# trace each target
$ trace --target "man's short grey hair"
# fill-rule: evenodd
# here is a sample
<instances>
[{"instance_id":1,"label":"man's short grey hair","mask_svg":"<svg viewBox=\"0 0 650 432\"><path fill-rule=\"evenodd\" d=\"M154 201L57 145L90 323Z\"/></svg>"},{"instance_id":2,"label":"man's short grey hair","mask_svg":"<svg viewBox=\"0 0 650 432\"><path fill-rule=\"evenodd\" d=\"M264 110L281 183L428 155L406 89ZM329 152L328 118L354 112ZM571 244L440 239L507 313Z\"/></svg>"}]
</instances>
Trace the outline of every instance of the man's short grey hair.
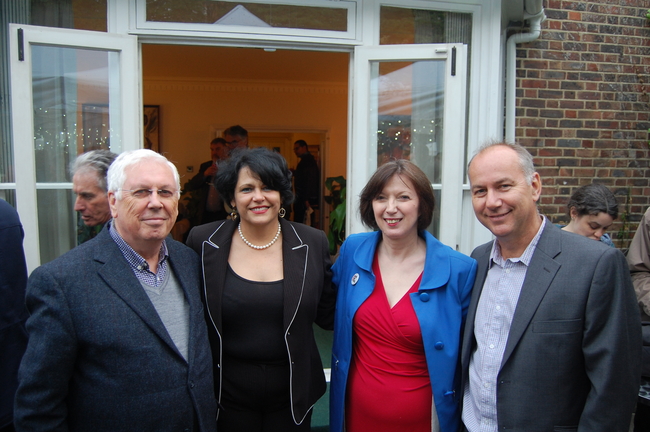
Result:
<instances>
[{"instance_id":1,"label":"man's short grey hair","mask_svg":"<svg viewBox=\"0 0 650 432\"><path fill-rule=\"evenodd\" d=\"M489 149L498 146L503 146L512 149L518 156L520 167L529 185L532 184L533 178L536 171L535 169L532 155L522 146L520 144L502 141L491 141L484 144L479 148L471 159L468 164L468 172L474 158Z\"/></svg>"},{"instance_id":2,"label":"man's short grey hair","mask_svg":"<svg viewBox=\"0 0 650 432\"><path fill-rule=\"evenodd\" d=\"M177 197L180 197L180 179L179 174L174 164L170 162L167 158L154 151L147 149L138 149L121 153L115 160L108 170L107 178L108 184L108 191L115 193L117 199L120 200L122 197L121 190L126 180L126 176L125 172L127 167L132 166L144 161L154 161L165 164L171 169L175 180Z\"/></svg>"},{"instance_id":3,"label":"man's short grey hair","mask_svg":"<svg viewBox=\"0 0 650 432\"><path fill-rule=\"evenodd\" d=\"M81 154L70 164L70 173L73 178L76 173L82 172L93 171L97 174L97 186L106 193L107 191L107 182L106 178L108 170L111 165L118 155L107 150L93 150Z\"/></svg>"}]
</instances>

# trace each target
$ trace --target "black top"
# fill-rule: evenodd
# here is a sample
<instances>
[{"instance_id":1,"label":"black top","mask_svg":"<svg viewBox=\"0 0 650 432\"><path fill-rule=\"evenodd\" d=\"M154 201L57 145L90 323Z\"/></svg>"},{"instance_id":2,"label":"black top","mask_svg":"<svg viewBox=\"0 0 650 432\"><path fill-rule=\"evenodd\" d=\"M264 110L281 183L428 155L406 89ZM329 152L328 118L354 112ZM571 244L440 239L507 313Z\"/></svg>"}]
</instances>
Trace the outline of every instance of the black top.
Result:
<instances>
[{"instance_id":1,"label":"black top","mask_svg":"<svg viewBox=\"0 0 650 432\"><path fill-rule=\"evenodd\" d=\"M327 388L321 360L313 332L314 323L325 329L333 329L336 293L331 283L331 262L327 238L324 232L300 223L295 223L280 218L282 228L283 310L283 335L290 360L290 396L294 419L298 423L302 422L315 402L324 394ZM221 395L223 387L220 376L229 374L227 366L221 364L224 360L223 343L224 339L223 312L223 293L226 283L228 261L233 237L237 229L237 222L229 220L197 226L190 231L187 242L202 258L204 291L210 340L216 370L222 370L214 374L216 394Z\"/></svg>"},{"instance_id":2,"label":"black top","mask_svg":"<svg viewBox=\"0 0 650 432\"><path fill-rule=\"evenodd\" d=\"M288 363L288 357L283 332L283 280L268 282L250 281L239 276L228 266L223 293L222 313L223 327L223 349L224 355L248 362L256 362L268 364Z\"/></svg>"}]
</instances>

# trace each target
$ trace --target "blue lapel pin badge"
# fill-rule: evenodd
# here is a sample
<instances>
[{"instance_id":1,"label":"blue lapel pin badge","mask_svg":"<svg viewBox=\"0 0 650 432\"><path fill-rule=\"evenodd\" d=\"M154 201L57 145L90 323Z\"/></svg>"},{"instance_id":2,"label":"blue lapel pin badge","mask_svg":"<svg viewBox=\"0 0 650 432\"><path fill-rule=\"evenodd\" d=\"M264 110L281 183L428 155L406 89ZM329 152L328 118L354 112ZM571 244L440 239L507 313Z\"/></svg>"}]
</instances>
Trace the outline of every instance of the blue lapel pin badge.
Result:
<instances>
[{"instance_id":1,"label":"blue lapel pin badge","mask_svg":"<svg viewBox=\"0 0 650 432\"><path fill-rule=\"evenodd\" d=\"M356 285L359 280L359 275L360 274L356 273L352 276L351 283L353 286Z\"/></svg>"}]
</instances>

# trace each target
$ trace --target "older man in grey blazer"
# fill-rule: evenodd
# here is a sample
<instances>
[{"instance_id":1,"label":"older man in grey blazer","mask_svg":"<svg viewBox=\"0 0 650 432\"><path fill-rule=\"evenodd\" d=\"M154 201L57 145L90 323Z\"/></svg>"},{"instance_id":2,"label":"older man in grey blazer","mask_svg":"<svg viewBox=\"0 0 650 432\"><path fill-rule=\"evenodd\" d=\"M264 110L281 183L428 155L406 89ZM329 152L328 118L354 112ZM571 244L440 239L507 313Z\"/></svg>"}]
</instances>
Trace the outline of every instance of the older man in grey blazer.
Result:
<instances>
[{"instance_id":1,"label":"older man in grey blazer","mask_svg":"<svg viewBox=\"0 0 650 432\"><path fill-rule=\"evenodd\" d=\"M637 396L640 377L641 340L639 314L624 256L617 250L581 236L560 230L538 213L536 205L542 189L539 173L535 172L530 154L520 145L496 143L483 147L470 163L468 171L475 215L497 238L475 249L471 256L478 261L478 272L468 313L461 354L464 387L462 420L468 431L549 432L553 431L624 432L628 431Z\"/></svg>"},{"instance_id":2,"label":"older man in grey blazer","mask_svg":"<svg viewBox=\"0 0 650 432\"><path fill-rule=\"evenodd\" d=\"M190 248L167 238L176 219L180 185L176 168L164 157L148 149L120 154L108 171L109 203L113 219L98 236L34 271L28 280L27 305L31 315L27 320L28 346L19 370L19 386L15 401L15 426L17 431L214 431L216 427L216 403L214 394L211 354L199 291L199 258Z\"/></svg>"}]
</instances>

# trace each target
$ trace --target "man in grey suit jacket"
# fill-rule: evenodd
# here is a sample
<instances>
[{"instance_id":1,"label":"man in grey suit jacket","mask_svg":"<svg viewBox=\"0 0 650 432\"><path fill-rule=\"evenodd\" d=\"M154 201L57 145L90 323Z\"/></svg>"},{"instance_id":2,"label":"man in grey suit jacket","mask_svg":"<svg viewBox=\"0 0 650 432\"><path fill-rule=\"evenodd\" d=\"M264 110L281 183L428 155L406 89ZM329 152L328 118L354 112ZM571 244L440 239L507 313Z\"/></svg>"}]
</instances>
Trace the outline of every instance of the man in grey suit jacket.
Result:
<instances>
[{"instance_id":1,"label":"man in grey suit jacket","mask_svg":"<svg viewBox=\"0 0 650 432\"><path fill-rule=\"evenodd\" d=\"M28 346L19 371L19 385L15 402L15 426L17 431L214 431L216 427L216 405L213 386L212 361L199 291L199 257L186 246L166 238L176 219L180 186L177 170L166 158L149 150L138 150L121 154L108 171L109 201L113 219L98 236L34 271L29 279L26 300L31 316L27 319Z\"/></svg>"},{"instance_id":2,"label":"man in grey suit jacket","mask_svg":"<svg viewBox=\"0 0 650 432\"><path fill-rule=\"evenodd\" d=\"M478 260L478 272L468 313L461 354L464 387L462 419L468 431L541 431L627 432L635 405L640 377L641 337L639 315L624 256L617 250L587 238L560 230L539 214L536 205L541 193L541 180L534 168L531 155L521 146L503 143L494 143L483 147L470 163L468 171L475 214L481 223L493 233L496 239L475 249L471 256Z\"/></svg>"}]
</instances>

